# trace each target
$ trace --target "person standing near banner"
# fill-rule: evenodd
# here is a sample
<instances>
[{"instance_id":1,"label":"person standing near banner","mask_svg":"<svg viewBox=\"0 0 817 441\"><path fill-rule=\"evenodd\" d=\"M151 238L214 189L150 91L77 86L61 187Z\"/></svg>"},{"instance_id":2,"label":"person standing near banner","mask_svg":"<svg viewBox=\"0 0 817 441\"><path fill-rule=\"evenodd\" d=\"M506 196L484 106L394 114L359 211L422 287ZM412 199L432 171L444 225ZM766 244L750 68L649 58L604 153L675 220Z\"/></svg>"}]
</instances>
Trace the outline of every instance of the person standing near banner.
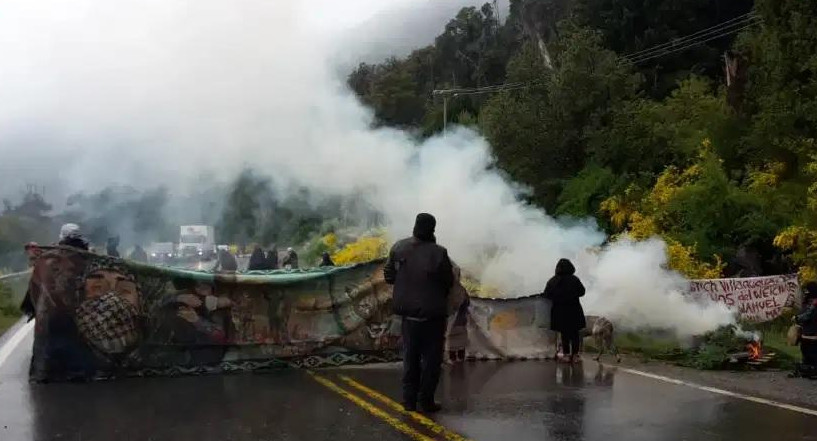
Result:
<instances>
[{"instance_id":1,"label":"person standing near banner","mask_svg":"<svg viewBox=\"0 0 817 441\"><path fill-rule=\"evenodd\" d=\"M813 377L817 376L817 283L813 282L809 282L803 288L803 308L801 314L794 317L794 322L802 327L802 333L800 337L800 346L802 357L802 365L799 369L801 375L806 376Z\"/></svg>"},{"instance_id":2,"label":"person standing near banner","mask_svg":"<svg viewBox=\"0 0 817 441\"><path fill-rule=\"evenodd\" d=\"M552 302L551 315L551 329L561 334L563 353L566 361L573 363L579 361L579 353L581 341L579 331L586 327L586 319L579 298L585 295L585 288L579 279L575 275L576 267L567 259L560 259L556 265L555 274L547 283L543 293L544 297Z\"/></svg>"},{"instance_id":3,"label":"person standing near banner","mask_svg":"<svg viewBox=\"0 0 817 441\"><path fill-rule=\"evenodd\" d=\"M454 283L449 293L448 303L449 313L454 317L450 317L447 332L446 341L448 352L448 360L452 363L461 363L465 361L466 351L468 343L468 333L467 329L468 317L468 309L470 305L470 301L467 291L460 282L461 276L461 269L453 262L453 271Z\"/></svg>"},{"instance_id":4,"label":"person standing near banner","mask_svg":"<svg viewBox=\"0 0 817 441\"><path fill-rule=\"evenodd\" d=\"M403 394L403 406L406 411L415 411L419 402L420 410L430 413L438 411L442 408L433 400L440 376L444 349L448 309L448 294L454 282L453 268L446 249L436 244L435 232L436 220L430 213L419 213L416 218L413 235L394 244L390 251L384 270L385 281L393 286L393 304L395 314L402 317L402 333L404 357Z\"/></svg>"}]
</instances>

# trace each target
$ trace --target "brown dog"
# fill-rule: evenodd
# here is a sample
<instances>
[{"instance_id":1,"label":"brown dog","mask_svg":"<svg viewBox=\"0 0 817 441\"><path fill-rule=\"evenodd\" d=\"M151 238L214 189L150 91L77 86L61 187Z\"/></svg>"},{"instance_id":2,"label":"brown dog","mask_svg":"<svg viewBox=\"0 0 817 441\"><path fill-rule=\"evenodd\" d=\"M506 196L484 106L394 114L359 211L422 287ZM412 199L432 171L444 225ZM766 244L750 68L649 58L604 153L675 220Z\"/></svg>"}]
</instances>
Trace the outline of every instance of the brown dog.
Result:
<instances>
[{"instance_id":1,"label":"brown dog","mask_svg":"<svg viewBox=\"0 0 817 441\"><path fill-rule=\"evenodd\" d=\"M614 343L614 327L611 321L604 317L598 316L586 316L587 326L580 331L581 340L587 337L593 337L595 346L597 347L599 352L593 359L599 361L606 350L615 356L618 363L622 360ZM557 340L557 355L561 349L560 340Z\"/></svg>"}]
</instances>

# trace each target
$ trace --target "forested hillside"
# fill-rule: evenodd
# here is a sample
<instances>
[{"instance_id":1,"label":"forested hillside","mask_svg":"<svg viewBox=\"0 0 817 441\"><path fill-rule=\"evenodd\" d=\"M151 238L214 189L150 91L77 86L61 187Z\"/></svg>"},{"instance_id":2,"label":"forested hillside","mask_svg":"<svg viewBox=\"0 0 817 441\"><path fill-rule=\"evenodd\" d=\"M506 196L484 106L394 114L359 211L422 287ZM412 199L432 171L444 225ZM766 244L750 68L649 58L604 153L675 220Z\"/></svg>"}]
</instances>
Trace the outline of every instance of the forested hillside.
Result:
<instances>
[{"instance_id":1,"label":"forested hillside","mask_svg":"<svg viewBox=\"0 0 817 441\"><path fill-rule=\"evenodd\" d=\"M628 0L512 0L509 16L500 18L490 5L462 9L428 47L419 48L404 59L388 59L377 65L362 64L349 75L349 83L362 102L374 108L375 124L411 129L419 138L437 135L443 128L443 102L447 101L446 122L475 128L491 142L498 165L515 180L530 187L529 201L558 216L595 217L612 236L626 232L638 239L659 234L669 245L671 265L690 276L753 275L799 270L804 279L817 279L817 11L817 2L793 0L721 1L696 0L643 2ZM464 89L457 92L432 94L444 89Z\"/></svg>"}]
</instances>

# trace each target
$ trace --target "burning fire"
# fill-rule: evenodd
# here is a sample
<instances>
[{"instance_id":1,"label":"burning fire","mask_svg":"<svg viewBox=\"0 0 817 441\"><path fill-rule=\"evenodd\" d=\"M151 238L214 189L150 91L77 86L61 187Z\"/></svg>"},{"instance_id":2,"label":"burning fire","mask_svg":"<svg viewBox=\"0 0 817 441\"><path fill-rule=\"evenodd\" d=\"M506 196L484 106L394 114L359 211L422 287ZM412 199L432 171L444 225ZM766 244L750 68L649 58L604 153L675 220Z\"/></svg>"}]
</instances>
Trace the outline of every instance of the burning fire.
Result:
<instances>
[{"instance_id":1,"label":"burning fire","mask_svg":"<svg viewBox=\"0 0 817 441\"><path fill-rule=\"evenodd\" d=\"M754 340L747 344L746 348L749 354L749 360L758 360L762 355L762 348L761 344L759 340Z\"/></svg>"}]
</instances>

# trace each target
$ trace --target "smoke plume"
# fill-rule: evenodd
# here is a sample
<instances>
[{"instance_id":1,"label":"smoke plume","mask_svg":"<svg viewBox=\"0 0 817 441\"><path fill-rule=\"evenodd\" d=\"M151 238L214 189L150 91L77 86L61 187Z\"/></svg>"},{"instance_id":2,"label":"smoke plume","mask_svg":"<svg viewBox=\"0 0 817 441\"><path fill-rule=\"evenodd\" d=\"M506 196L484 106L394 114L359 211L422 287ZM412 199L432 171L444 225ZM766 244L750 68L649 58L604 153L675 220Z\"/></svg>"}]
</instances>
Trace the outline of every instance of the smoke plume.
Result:
<instances>
[{"instance_id":1,"label":"smoke plume","mask_svg":"<svg viewBox=\"0 0 817 441\"><path fill-rule=\"evenodd\" d=\"M0 170L10 186L31 180L72 193L113 185L166 186L177 199L194 191L198 177L207 172L227 181L248 165L280 182L296 182L328 195L360 194L384 214L392 239L409 234L415 213L429 211L438 217L438 237L459 264L512 297L540 292L560 257L574 258L589 289L585 301L589 313L597 312L634 324L676 328L681 333L699 332L731 320L723 310L689 304L678 294L684 279L662 267L666 260L662 242L617 243L595 255L586 250L601 245L605 238L591 220L565 227L539 210L519 202L521 189L494 170L489 145L475 133L459 128L419 144L406 133L387 128L371 130L372 114L353 97L334 63L339 51L353 52L364 48L336 45L337 29L350 27L356 18L344 14L387 3L357 0L346 2L313 1L301 2L178 0L103 1L5 0L0 15Z\"/></svg>"}]
</instances>

